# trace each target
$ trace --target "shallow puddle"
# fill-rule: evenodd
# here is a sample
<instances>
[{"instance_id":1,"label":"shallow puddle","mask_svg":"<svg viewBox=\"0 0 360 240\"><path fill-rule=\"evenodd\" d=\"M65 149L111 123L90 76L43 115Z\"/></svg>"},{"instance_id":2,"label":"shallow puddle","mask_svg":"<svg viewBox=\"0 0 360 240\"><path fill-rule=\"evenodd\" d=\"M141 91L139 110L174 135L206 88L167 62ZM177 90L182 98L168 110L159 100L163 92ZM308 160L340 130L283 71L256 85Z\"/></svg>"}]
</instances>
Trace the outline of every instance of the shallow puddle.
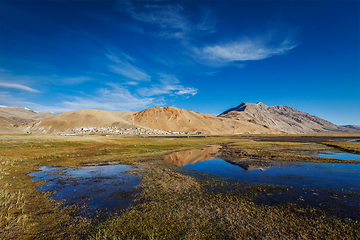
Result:
<instances>
[{"instance_id":1,"label":"shallow puddle","mask_svg":"<svg viewBox=\"0 0 360 240\"><path fill-rule=\"evenodd\" d=\"M341 164L319 163L294 163L264 162L265 168L258 166L262 163L256 162L252 165L248 159L244 164L250 166L246 168L242 166L232 164L222 159L218 158L212 160L197 162L193 164L183 166L182 168L195 170L226 178L230 183L234 179L256 185L261 184L283 186L289 190L265 190L268 187L259 187L264 189L257 197L253 199L254 203L270 205L288 203L295 203L300 206L306 207L310 206L317 207L332 214L341 217L349 218L360 221L360 164Z\"/></svg>"},{"instance_id":2,"label":"shallow puddle","mask_svg":"<svg viewBox=\"0 0 360 240\"><path fill-rule=\"evenodd\" d=\"M108 165L104 166L95 166L76 168L69 168L65 169L48 166L42 167L40 171L28 175L33 176L32 180L45 181L47 182L36 190L43 192L54 192L50 197L55 200L63 201L66 206L74 204L82 204L86 206L86 212L92 212L98 210L110 210L127 207L133 203L134 195L139 191L135 188L140 182L142 178L126 173L132 166L124 165Z\"/></svg>"},{"instance_id":3,"label":"shallow puddle","mask_svg":"<svg viewBox=\"0 0 360 240\"><path fill-rule=\"evenodd\" d=\"M360 155L358 154L349 153L341 152L327 152L329 153L324 153L313 155L316 157L320 157L329 158L345 160L353 160L360 161Z\"/></svg>"},{"instance_id":4,"label":"shallow puddle","mask_svg":"<svg viewBox=\"0 0 360 240\"><path fill-rule=\"evenodd\" d=\"M188 150L183 151L175 152L171 154L164 156L164 160L167 162L174 164L178 166L183 166L197 162L199 162L209 160L216 158L219 154L219 150L221 149L221 145L213 145L207 147Z\"/></svg>"},{"instance_id":5,"label":"shallow puddle","mask_svg":"<svg viewBox=\"0 0 360 240\"><path fill-rule=\"evenodd\" d=\"M343 189L356 188L360 187L360 164L342 164L320 163L288 163L264 162L268 165L264 168L259 167L255 169L259 163L255 162L255 167L248 167L254 170L247 170L241 166L236 165L229 163L222 159L218 158L216 159L199 162L183 166L184 168L197 170L223 177L228 177L251 182L257 183L272 184L290 186L306 186L314 188ZM247 165L249 165L249 161L247 161Z\"/></svg>"},{"instance_id":6,"label":"shallow puddle","mask_svg":"<svg viewBox=\"0 0 360 240\"><path fill-rule=\"evenodd\" d=\"M306 207L311 206L318 207L334 215L360 220L360 164L318 163L281 162L271 161L245 159L225 160L218 157L217 148L204 148L195 150L183 151L169 155L164 159L180 167L185 170L180 172L196 177L203 178L203 175L199 175L186 169L207 173L227 179L228 182L237 181L256 185L259 184L269 185L284 186L287 191L279 190L270 190L259 193L253 201L258 204L265 204L269 205L285 203L294 203Z\"/></svg>"},{"instance_id":7,"label":"shallow puddle","mask_svg":"<svg viewBox=\"0 0 360 240\"><path fill-rule=\"evenodd\" d=\"M343 139L338 139L333 141L336 142L360 142L360 139L359 138L355 138L349 139L350 138L347 138Z\"/></svg>"},{"instance_id":8,"label":"shallow puddle","mask_svg":"<svg viewBox=\"0 0 360 240\"><path fill-rule=\"evenodd\" d=\"M330 158L334 159L349 160L353 160L360 161L360 156L359 154L355 154L342 152L330 152L326 153L313 155L317 157Z\"/></svg>"}]
</instances>

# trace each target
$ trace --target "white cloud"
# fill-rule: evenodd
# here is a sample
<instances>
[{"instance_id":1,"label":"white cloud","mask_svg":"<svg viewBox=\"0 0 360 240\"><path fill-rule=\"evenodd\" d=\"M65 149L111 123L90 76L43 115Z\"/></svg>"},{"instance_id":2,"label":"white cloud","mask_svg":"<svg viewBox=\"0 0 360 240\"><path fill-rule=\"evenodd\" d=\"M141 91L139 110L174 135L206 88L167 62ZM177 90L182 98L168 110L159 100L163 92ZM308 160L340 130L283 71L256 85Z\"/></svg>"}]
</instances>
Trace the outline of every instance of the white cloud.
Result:
<instances>
[{"instance_id":1,"label":"white cloud","mask_svg":"<svg viewBox=\"0 0 360 240\"><path fill-rule=\"evenodd\" d=\"M0 82L0 87L9 88L13 89L22 90L30 92L40 92L37 90L24 85L14 83L10 83Z\"/></svg>"},{"instance_id":2,"label":"white cloud","mask_svg":"<svg viewBox=\"0 0 360 240\"><path fill-rule=\"evenodd\" d=\"M124 54L121 54L121 58L119 55L111 54L106 54L106 56L112 63L108 65L108 66L112 72L126 77L126 78L137 81L149 81L151 78L147 73L131 64L129 61L134 61L132 58Z\"/></svg>"},{"instance_id":3,"label":"white cloud","mask_svg":"<svg viewBox=\"0 0 360 240\"><path fill-rule=\"evenodd\" d=\"M138 89L138 93L142 96L151 97L149 96L168 95L191 95L193 96L197 94L197 90L196 88L188 87L184 87L176 77L171 75L161 73L160 75L159 73L159 79L160 83L159 84L155 84L150 87L147 87Z\"/></svg>"},{"instance_id":4,"label":"white cloud","mask_svg":"<svg viewBox=\"0 0 360 240\"><path fill-rule=\"evenodd\" d=\"M110 84L108 88L99 89L95 96L79 97L75 97L71 100L63 101L60 108L57 110L67 111L71 110L88 109L97 109L115 111L129 111L140 110L152 104L159 103L156 99L152 98L144 97L140 97L132 93L127 89L123 87L114 84Z\"/></svg>"},{"instance_id":5,"label":"white cloud","mask_svg":"<svg viewBox=\"0 0 360 240\"><path fill-rule=\"evenodd\" d=\"M20 96L14 96L8 92L0 92L0 105L28 107L29 109L33 109L37 111L43 111L62 112L85 109L96 109L112 111L138 111L143 109L152 105L163 105L164 102L162 97L157 98L137 96L136 94L132 94L129 90L119 85L109 84L107 88L98 89L95 95L75 96L63 96L68 99L56 104L49 104L45 105L29 102Z\"/></svg>"},{"instance_id":6,"label":"white cloud","mask_svg":"<svg viewBox=\"0 0 360 240\"><path fill-rule=\"evenodd\" d=\"M197 94L197 90L196 88L188 87L182 87L182 85L179 89L178 88L176 93L175 91L175 94L180 95L191 95L193 96Z\"/></svg>"},{"instance_id":7,"label":"white cloud","mask_svg":"<svg viewBox=\"0 0 360 240\"><path fill-rule=\"evenodd\" d=\"M190 87L185 87L179 84L164 84L160 83L160 84L146 88L139 89L138 94L133 93L123 85L109 84L106 87L98 89L96 93L91 95L73 96L65 96L62 98L67 99L57 104L53 104L43 105L26 101L23 96L13 95L8 92L0 92L0 105L15 106L21 106L38 111L42 111L63 112L84 109L96 109L114 111L138 111L155 105L160 106L164 105L166 103L164 94L172 96L176 95L187 96L191 95L193 96L197 93L197 89ZM173 80L171 76L167 82L172 83L179 81L175 78ZM162 82L166 82L163 78ZM164 78L167 75L163 75Z\"/></svg>"},{"instance_id":8,"label":"white cloud","mask_svg":"<svg viewBox=\"0 0 360 240\"><path fill-rule=\"evenodd\" d=\"M140 97L133 94L126 89L119 86L112 85L108 88L99 89L97 95L88 95L84 97L76 97L68 96L69 100L65 100L58 104L50 105L52 104L45 105L29 102L18 96L14 97L10 93L4 92L0 92L0 105L24 107L38 111L64 112L85 109L96 109L112 111L138 111L143 109L152 105L160 105L158 106L164 105L163 98L158 98Z\"/></svg>"},{"instance_id":9,"label":"white cloud","mask_svg":"<svg viewBox=\"0 0 360 240\"><path fill-rule=\"evenodd\" d=\"M177 77L176 77L173 75L162 73L160 73L158 74L160 82L163 84L175 84L180 83L180 82Z\"/></svg>"},{"instance_id":10,"label":"white cloud","mask_svg":"<svg viewBox=\"0 0 360 240\"><path fill-rule=\"evenodd\" d=\"M79 76L81 77L73 77L63 78L59 79L59 81L65 84L79 84L86 81L93 80L92 78L83 76Z\"/></svg>"},{"instance_id":11,"label":"white cloud","mask_svg":"<svg viewBox=\"0 0 360 240\"><path fill-rule=\"evenodd\" d=\"M28 101L26 101L21 97L18 96L14 97L8 92L0 92L0 105L7 106L27 107L30 109L34 109L37 107L39 107L39 105Z\"/></svg>"},{"instance_id":12,"label":"white cloud","mask_svg":"<svg viewBox=\"0 0 360 240\"><path fill-rule=\"evenodd\" d=\"M283 54L297 46L297 42L290 37L286 36L274 36L273 34L269 34L265 36L249 37L244 37L237 41L223 43L205 47L201 49L194 49L198 57L199 58L211 64L225 64L231 62L239 61L260 60Z\"/></svg>"},{"instance_id":13,"label":"white cloud","mask_svg":"<svg viewBox=\"0 0 360 240\"><path fill-rule=\"evenodd\" d=\"M129 81L122 84L126 85L130 85L135 86L139 84L138 82L133 81Z\"/></svg>"},{"instance_id":14,"label":"white cloud","mask_svg":"<svg viewBox=\"0 0 360 240\"><path fill-rule=\"evenodd\" d=\"M212 17L208 11L204 13L200 14L200 19L198 23L193 22L184 9L180 4L167 4L154 2L150 4L135 5L127 3L127 12L133 19L150 24L153 24L161 29L156 34L160 36L171 38L182 39L191 37L192 34L199 33L206 33L206 34L214 32L214 21Z\"/></svg>"}]
</instances>

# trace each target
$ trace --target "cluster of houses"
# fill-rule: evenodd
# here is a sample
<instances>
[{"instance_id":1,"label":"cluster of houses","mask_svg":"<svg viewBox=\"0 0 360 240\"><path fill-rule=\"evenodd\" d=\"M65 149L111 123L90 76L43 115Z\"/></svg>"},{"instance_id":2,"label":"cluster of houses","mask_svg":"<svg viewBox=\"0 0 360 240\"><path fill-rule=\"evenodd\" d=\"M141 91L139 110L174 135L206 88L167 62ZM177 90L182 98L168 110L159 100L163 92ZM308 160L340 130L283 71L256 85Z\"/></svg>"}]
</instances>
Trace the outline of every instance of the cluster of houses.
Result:
<instances>
[{"instance_id":1,"label":"cluster of houses","mask_svg":"<svg viewBox=\"0 0 360 240\"><path fill-rule=\"evenodd\" d=\"M72 135L87 134L92 135L92 134L96 135L100 134L123 135L179 135L192 134L194 133L184 132L167 131L155 129L135 128L126 128L108 127L102 128L104 127L81 127L83 128L78 128L70 130L71 133L63 134L58 134L61 135Z\"/></svg>"}]
</instances>

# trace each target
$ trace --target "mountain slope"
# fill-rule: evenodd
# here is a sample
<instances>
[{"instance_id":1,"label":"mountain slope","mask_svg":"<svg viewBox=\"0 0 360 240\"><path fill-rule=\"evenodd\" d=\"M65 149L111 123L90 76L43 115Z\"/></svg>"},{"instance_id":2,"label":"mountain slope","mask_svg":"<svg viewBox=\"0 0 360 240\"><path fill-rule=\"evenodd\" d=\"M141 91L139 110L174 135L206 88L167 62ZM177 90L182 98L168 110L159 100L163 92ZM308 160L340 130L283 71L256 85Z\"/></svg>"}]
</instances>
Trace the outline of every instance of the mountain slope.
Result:
<instances>
[{"instance_id":1,"label":"mountain slope","mask_svg":"<svg viewBox=\"0 0 360 240\"><path fill-rule=\"evenodd\" d=\"M5 120L1 118L0 119L0 134L6 134L21 133L25 133L20 129L16 128L11 124Z\"/></svg>"},{"instance_id":2,"label":"mountain slope","mask_svg":"<svg viewBox=\"0 0 360 240\"><path fill-rule=\"evenodd\" d=\"M243 103L236 107L228 110L218 116L190 111L173 107L157 107L146 109L137 113L120 111L82 110L67 112L54 115L47 117L34 121L35 118L40 118L48 113L40 114L25 108L0 108L0 133L15 133L24 132L40 134L74 133L71 130L79 128L105 128L109 127L126 128L140 128L149 130L154 129L176 132L201 133L204 134L242 134L247 133L251 134L304 133L337 133L360 132L352 128L340 127L320 118L287 106L268 106L262 103L253 104L251 103ZM24 121L20 124L14 125L4 120L5 116L15 122Z\"/></svg>"},{"instance_id":3,"label":"mountain slope","mask_svg":"<svg viewBox=\"0 0 360 240\"><path fill-rule=\"evenodd\" d=\"M281 132L258 124L245 121L240 121L224 118L220 118L210 114L197 113L190 111L173 107L155 107L133 114L132 120L135 124L161 130L185 132L199 132L207 134L223 134L260 133L279 133Z\"/></svg>"},{"instance_id":4,"label":"mountain slope","mask_svg":"<svg viewBox=\"0 0 360 240\"><path fill-rule=\"evenodd\" d=\"M354 130L359 130L360 132L360 125L344 125L340 126L343 127Z\"/></svg>"},{"instance_id":5,"label":"mountain slope","mask_svg":"<svg viewBox=\"0 0 360 240\"><path fill-rule=\"evenodd\" d=\"M41 112L39 113L33 110L28 109L24 107L0 107L0 118L1 118L14 125L17 124L32 122L47 117L55 115L54 113L47 111L49 112Z\"/></svg>"},{"instance_id":6,"label":"mountain slope","mask_svg":"<svg viewBox=\"0 0 360 240\"><path fill-rule=\"evenodd\" d=\"M287 106L280 105L268 106L262 103L252 104L254 103L243 103L236 107L228 110L219 115L220 117L256 123L263 125L289 133L297 134L302 133L331 133L350 132L353 130L338 126L330 122L320 118Z\"/></svg>"},{"instance_id":7,"label":"mountain slope","mask_svg":"<svg viewBox=\"0 0 360 240\"><path fill-rule=\"evenodd\" d=\"M74 111L62 113L49 117L43 119L39 121L22 125L21 128L30 133L44 134L48 134L67 133L71 130L76 128L80 128L87 127L85 128L96 127L118 127L122 128L135 127L139 127L128 121L127 119L132 116L133 112L115 111L87 110L77 110L79 111Z\"/></svg>"},{"instance_id":8,"label":"mountain slope","mask_svg":"<svg viewBox=\"0 0 360 240\"><path fill-rule=\"evenodd\" d=\"M280 131L249 122L216 117L215 115L197 113L173 107L154 107L137 113L117 111L85 110L81 110L57 114L57 115L45 118L38 121L19 125L20 129L26 132L40 134L47 134L70 133L72 129L78 128L107 127L130 128L148 128L168 131L213 134L220 134L261 133L265 134L270 133L281 133Z\"/></svg>"}]
</instances>

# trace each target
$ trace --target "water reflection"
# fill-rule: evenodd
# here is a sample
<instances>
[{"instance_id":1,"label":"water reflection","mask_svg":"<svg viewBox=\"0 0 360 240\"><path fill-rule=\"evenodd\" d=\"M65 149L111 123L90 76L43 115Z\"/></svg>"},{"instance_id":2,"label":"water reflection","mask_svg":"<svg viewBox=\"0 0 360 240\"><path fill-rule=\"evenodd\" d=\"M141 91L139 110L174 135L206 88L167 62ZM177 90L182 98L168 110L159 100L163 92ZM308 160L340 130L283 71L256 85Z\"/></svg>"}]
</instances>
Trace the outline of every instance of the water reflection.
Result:
<instances>
[{"instance_id":1,"label":"water reflection","mask_svg":"<svg viewBox=\"0 0 360 240\"><path fill-rule=\"evenodd\" d=\"M197 162L214 159L215 158L219 155L219 151L222 147L219 145L214 145L199 149L195 149L183 151L175 152L171 154L165 156L164 159L167 162L174 164L178 166L184 166L189 164L193 164Z\"/></svg>"},{"instance_id":2,"label":"water reflection","mask_svg":"<svg viewBox=\"0 0 360 240\"><path fill-rule=\"evenodd\" d=\"M256 170L265 171L270 168L273 167L277 167L293 165L293 163L287 162L283 162L267 161L263 160L245 159L226 159L225 161L234 165L236 165L242 168L243 170L248 171L254 171Z\"/></svg>"},{"instance_id":3,"label":"water reflection","mask_svg":"<svg viewBox=\"0 0 360 240\"><path fill-rule=\"evenodd\" d=\"M37 190L43 192L54 192L51 196L52 199L63 201L65 205L80 204L85 204L89 212L93 211L97 209L110 210L129 206L133 201L134 196L138 191L135 187L140 183L141 178L124 172L132 167L131 166L125 165L108 165L106 166L96 166L77 168L69 168L65 169L48 166L42 167L41 171L29 174L29 175L35 177L31 179L34 180L47 181L44 185L40 186Z\"/></svg>"},{"instance_id":4,"label":"water reflection","mask_svg":"<svg viewBox=\"0 0 360 240\"><path fill-rule=\"evenodd\" d=\"M230 163L222 159L218 158L216 159L200 162L190 165L183 166L184 168L197 170L223 177L229 177L245 181L257 183L272 184L290 186L307 186L315 188L341 189L350 188L360 188L360 164L341 164L319 163L268 163L266 172L259 169L251 171L247 171L247 169Z\"/></svg>"},{"instance_id":5,"label":"water reflection","mask_svg":"<svg viewBox=\"0 0 360 240\"><path fill-rule=\"evenodd\" d=\"M359 195L360 197L360 164L302 163L293 163L283 164L266 162L266 171L258 167L260 163L254 163L251 171L240 162L235 165L230 163L226 160L218 158L200 162L183 166L182 169L191 169L212 174L221 177L228 178L227 182L231 182L235 179L252 184L270 184L282 186L291 190L286 192L276 190L259 194L253 201L258 204L265 204L269 205L285 203L294 203L306 207L311 206L318 207L331 214L360 221ZM202 178L202 175L197 172L189 171L183 173Z\"/></svg>"}]
</instances>

